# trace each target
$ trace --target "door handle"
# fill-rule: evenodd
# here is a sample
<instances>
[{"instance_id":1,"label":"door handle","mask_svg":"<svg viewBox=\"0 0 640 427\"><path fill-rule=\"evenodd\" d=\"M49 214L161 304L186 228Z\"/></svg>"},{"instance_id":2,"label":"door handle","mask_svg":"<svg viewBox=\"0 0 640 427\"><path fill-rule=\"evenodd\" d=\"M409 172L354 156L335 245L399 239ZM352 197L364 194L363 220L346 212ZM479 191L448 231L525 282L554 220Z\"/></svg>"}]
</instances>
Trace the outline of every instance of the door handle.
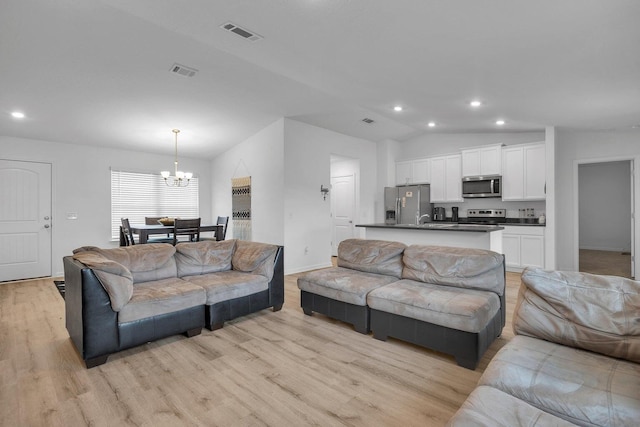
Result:
<instances>
[{"instance_id":1,"label":"door handle","mask_svg":"<svg viewBox=\"0 0 640 427\"><path fill-rule=\"evenodd\" d=\"M51 218L49 216L45 216L44 219L44 220L48 220Z\"/></svg>"},{"instance_id":2,"label":"door handle","mask_svg":"<svg viewBox=\"0 0 640 427\"><path fill-rule=\"evenodd\" d=\"M44 227L45 228L50 228L50 225L49 224L45 224Z\"/></svg>"}]
</instances>

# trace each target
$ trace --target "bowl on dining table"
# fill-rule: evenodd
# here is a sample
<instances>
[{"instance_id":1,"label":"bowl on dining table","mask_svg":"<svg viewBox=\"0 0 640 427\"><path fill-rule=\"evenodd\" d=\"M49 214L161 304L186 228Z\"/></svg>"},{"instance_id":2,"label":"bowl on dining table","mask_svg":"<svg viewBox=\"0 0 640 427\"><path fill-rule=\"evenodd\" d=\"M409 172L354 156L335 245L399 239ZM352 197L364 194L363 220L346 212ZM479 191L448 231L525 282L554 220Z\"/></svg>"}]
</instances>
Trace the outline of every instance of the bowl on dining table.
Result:
<instances>
[{"instance_id":1,"label":"bowl on dining table","mask_svg":"<svg viewBox=\"0 0 640 427\"><path fill-rule=\"evenodd\" d=\"M168 218L162 218L158 220L158 223L165 226L170 226L174 225L174 218L170 218L166 217Z\"/></svg>"}]
</instances>

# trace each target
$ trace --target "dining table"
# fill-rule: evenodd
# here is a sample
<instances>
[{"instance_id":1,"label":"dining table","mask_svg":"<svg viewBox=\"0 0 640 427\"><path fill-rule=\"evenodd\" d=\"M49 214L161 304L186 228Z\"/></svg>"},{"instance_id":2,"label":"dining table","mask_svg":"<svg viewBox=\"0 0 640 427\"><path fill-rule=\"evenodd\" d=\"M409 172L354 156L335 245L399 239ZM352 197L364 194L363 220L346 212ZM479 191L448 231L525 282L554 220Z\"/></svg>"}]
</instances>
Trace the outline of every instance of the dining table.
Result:
<instances>
[{"instance_id":1,"label":"dining table","mask_svg":"<svg viewBox=\"0 0 640 427\"><path fill-rule=\"evenodd\" d=\"M143 244L147 243L149 236L159 234L168 234L172 233L174 229L174 225L160 225L162 224L155 225L133 224L131 226L131 231L139 236L139 244ZM200 225L200 232L215 232L216 240L222 240L223 230L224 225L217 224L215 225Z\"/></svg>"}]
</instances>

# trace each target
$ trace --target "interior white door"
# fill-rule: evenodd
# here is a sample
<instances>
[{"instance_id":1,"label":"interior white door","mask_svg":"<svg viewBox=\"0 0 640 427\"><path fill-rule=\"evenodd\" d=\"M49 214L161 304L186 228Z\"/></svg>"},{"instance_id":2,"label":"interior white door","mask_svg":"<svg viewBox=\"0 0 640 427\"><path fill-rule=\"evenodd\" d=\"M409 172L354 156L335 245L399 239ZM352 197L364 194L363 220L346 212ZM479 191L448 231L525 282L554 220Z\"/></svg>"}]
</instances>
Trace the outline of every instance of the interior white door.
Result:
<instances>
[{"instance_id":1,"label":"interior white door","mask_svg":"<svg viewBox=\"0 0 640 427\"><path fill-rule=\"evenodd\" d=\"M331 192L332 228L332 256L337 256L337 250L339 243L346 239L354 238L354 226L353 222L355 207L355 175L350 175L332 177L331 182L332 187Z\"/></svg>"},{"instance_id":2,"label":"interior white door","mask_svg":"<svg viewBox=\"0 0 640 427\"><path fill-rule=\"evenodd\" d=\"M0 160L0 194L0 281L4 281L51 276L51 165L46 163Z\"/></svg>"},{"instance_id":3,"label":"interior white door","mask_svg":"<svg viewBox=\"0 0 640 427\"><path fill-rule=\"evenodd\" d=\"M635 182L636 166L634 161L630 161L630 199L631 213L630 217L631 219L630 236L631 242L630 246L631 250L631 277L634 278L636 277L636 264L635 259L636 255L635 246L636 241L635 238L635 202L636 204L635 195Z\"/></svg>"}]
</instances>

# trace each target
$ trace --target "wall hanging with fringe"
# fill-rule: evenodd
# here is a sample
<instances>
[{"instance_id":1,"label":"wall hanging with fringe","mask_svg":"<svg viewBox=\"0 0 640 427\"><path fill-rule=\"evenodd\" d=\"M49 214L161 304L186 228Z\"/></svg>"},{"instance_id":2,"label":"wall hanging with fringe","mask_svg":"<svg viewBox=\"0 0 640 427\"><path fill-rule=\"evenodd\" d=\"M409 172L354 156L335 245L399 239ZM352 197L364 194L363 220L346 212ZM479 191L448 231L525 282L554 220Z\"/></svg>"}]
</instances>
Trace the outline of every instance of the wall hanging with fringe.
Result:
<instances>
[{"instance_id":1,"label":"wall hanging with fringe","mask_svg":"<svg viewBox=\"0 0 640 427\"><path fill-rule=\"evenodd\" d=\"M243 240L251 240L251 176L244 177L232 178L232 209L233 231L233 238Z\"/></svg>"}]
</instances>

